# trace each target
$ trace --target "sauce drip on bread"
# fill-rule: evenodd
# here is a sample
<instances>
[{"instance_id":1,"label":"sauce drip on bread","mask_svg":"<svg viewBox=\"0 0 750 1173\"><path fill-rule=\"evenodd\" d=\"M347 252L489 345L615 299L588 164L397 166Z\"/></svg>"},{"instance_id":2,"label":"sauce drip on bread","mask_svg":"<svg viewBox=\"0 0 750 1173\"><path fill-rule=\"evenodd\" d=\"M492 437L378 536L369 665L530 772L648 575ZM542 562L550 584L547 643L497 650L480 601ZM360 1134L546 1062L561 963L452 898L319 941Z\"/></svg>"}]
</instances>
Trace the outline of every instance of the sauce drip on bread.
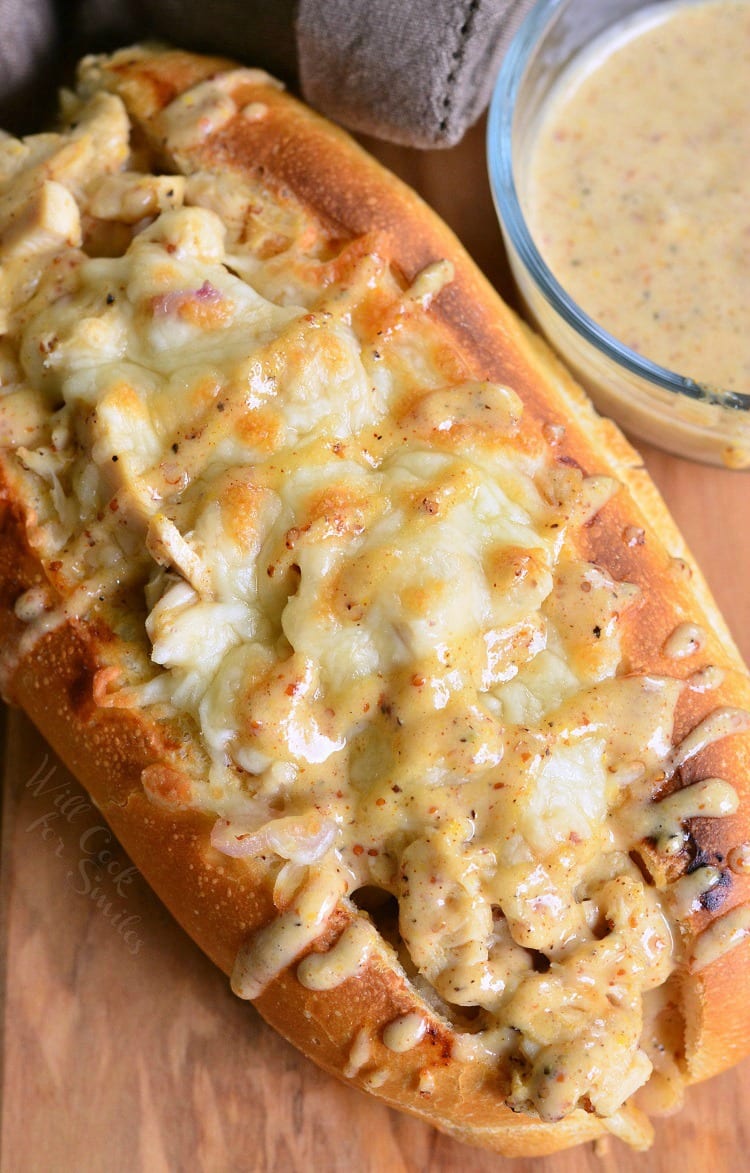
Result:
<instances>
[{"instance_id":1,"label":"sauce drip on bread","mask_svg":"<svg viewBox=\"0 0 750 1173\"><path fill-rule=\"evenodd\" d=\"M456 1047L488 1064L513 1056L512 1106L554 1121L582 1106L616 1122L623 1101L650 1077L656 1049L643 1037L644 1007L684 959L685 947L673 908L700 917L732 892L727 870L708 864L693 870L686 900L671 898L690 859L690 819L731 817L735 791L720 776L682 777L713 746L746 730L745 718L712 700L711 637L682 640L661 674L631 671L622 650L623 623L644 605L642 589L587 557L582 536L620 492L612 477L589 477L560 450L561 432L530 418L511 385L482 380L429 314L431 303L450 292L451 268L437 260L410 284L389 264L378 236L343 242L322 231L290 197L272 201L261 183L194 172L150 183L130 156L123 107L110 96L78 111L72 134L7 151L7 166L32 192L52 173L67 192L58 232L45 205L13 241L22 280L5 293L9 346L0 417L7 424L8 472L34 507L29 536L62 602L29 595L16 607L27 648L57 623L103 616L135 645L128 668L100 678L100 704L141 706L188 723L199 734L203 768L181 784L157 763L144 772L143 787L156 805L204 810L217 820L211 851L268 860L278 915L240 951L233 981L238 993L257 998L291 963L307 988L327 989L354 978L371 951L388 952L364 913L322 952L314 950L342 904L370 889L398 902L398 962L430 1001L423 1018L397 1023L379 1042L395 1052L419 1048L430 1013L455 1024ZM228 124L240 76L201 93L194 116ZM679 709L702 671L703 719L683 729ZM191 144L190 118L181 106L174 158ZM744 940L745 922L738 912L717 945ZM369 1063L370 1044L353 1043L352 1072ZM176 111L168 109L160 123L168 142ZM384 1082L375 1053L367 1080Z\"/></svg>"}]
</instances>

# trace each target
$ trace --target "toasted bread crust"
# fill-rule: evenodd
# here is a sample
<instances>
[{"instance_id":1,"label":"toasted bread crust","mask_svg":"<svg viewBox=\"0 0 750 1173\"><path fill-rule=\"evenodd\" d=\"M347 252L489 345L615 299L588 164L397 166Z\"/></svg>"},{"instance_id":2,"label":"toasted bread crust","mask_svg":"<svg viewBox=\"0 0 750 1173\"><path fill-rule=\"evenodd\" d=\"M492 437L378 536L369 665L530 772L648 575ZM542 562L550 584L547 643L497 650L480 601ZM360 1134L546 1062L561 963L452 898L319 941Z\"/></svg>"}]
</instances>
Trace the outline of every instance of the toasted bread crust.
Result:
<instances>
[{"instance_id":1,"label":"toasted bread crust","mask_svg":"<svg viewBox=\"0 0 750 1173\"><path fill-rule=\"evenodd\" d=\"M624 617L623 646L631 672L688 675L664 650L669 635L687 616L707 629L706 661L726 668L724 683L709 696L686 689L677 714L677 740L718 704L750 707L750 680L705 584L638 456L612 424L600 418L560 365L501 302L447 229L421 201L342 133L269 84L244 80L236 97L238 107L260 101L270 111L262 120L235 119L189 150L189 168L263 174L271 189L287 190L345 237L379 231L393 261L409 281L430 262L450 258L456 278L433 302L433 312L478 378L507 382L517 391L535 425L566 423L558 456L590 472L614 475L628 488L598 512L582 539L581 555L642 588L642 605ZM85 785L135 863L183 927L224 971L230 974L243 941L275 916L270 880L262 863L228 858L210 846L211 816L154 806L140 783L143 769L160 764L178 776L192 767L187 733L175 723L156 722L149 712L97 705L95 674L120 654L116 636L103 625L65 621L17 657L23 626L13 613L15 599L44 575L26 540L24 511L0 465L0 642L5 650L7 696L26 710L67 766ZM395 1053L380 1042L384 1025L415 1008L426 1010L393 957L377 948L357 975L328 991L305 989L290 966L255 1002L265 1019L322 1067L463 1139L511 1155L543 1155L602 1134L604 1127L596 1117L578 1110L559 1123L548 1124L506 1108L509 1072L487 1070L455 1056L451 1028L433 1013L423 1040L408 1052ZM698 974L681 973L688 1081L712 1075L750 1051L750 1004L745 977L749 947L743 943ZM153 118L182 91L228 67L228 62L169 52L152 55L122 53L101 67L103 84L121 96L145 137L154 139ZM732 736L696 755L688 771L695 777L721 776L731 782L742 798L738 814L719 820L694 820L691 829L699 855L724 859L731 847L750 838L750 737ZM733 876L720 907L695 913L683 926L689 938L750 898L750 877ZM343 903L312 949L326 950L357 913ZM359 1071L349 1067L353 1039L363 1027L374 1040ZM623 536L634 527L645 530L645 542L629 543ZM430 1071L429 1093L419 1076Z\"/></svg>"}]
</instances>

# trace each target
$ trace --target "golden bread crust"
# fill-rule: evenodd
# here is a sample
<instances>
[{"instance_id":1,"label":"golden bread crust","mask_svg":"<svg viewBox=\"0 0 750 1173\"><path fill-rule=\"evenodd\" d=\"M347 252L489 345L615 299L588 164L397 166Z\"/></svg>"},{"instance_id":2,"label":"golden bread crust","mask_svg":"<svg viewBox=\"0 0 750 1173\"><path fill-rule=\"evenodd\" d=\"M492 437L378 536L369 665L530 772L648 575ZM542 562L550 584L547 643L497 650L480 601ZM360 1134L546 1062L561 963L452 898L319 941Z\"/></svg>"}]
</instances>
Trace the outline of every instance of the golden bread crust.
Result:
<instances>
[{"instance_id":1,"label":"golden bread crust","mask_svg":"<svg viewBox=\"0 0 750 1173\"><path fill-rule=\"evenodd\" d=\"M636 453L612 424L598 417L578 387L545 348L498 298L448 230L413 193L366 155L354 142L272 85L250 74L240 78L233 96L239 109L261 102L264 118L235 118L187 149L180 163L186 169L260 175L273 191L291 193L334 233L349 238L377 232L379 247L410 283L428 264L448 258L455 276L432 302L432 314L475 378L507 383L522 397L531 430L566 424L557 452L560 463L616 478L629 489L606 503L581 532L579 555L641 589L641 602L622 616L622 644L629 673L688 677L694 665L666 655L669 635L688 618L706 629L705 661L725 669L724 682L710 693L685 688L676 714L675 743L719 705L750 707L750 682L709 591ZM18 597L45 578L25 535L30 520L0 464L0 640L5 650L7 696L23 707L94 799L137 866L179 922L225 973L231 973L245 939L275 917L271 877L263 862L231 859L210 845L211 815L153 804L143 789L142 772L155 767L168 771L175 788L195 769L188 733L175 719L156 720L149 711L102 704L96 675L124 654L117 636L103 624L67 620L24 651L23 626L12 611ZM600 1135L606 1128L595 1115L578 1110L552 1124L507 1108L511 1072L489 1069L456 1055L450 1026L436 1013L428 1012L388 947L375 948L357 975L328 990L306 989L288 966L255 1001L267 1021L322 1067L463 1139L511 1155L542 1155ZM718 1072L750 1051L750 1005L744 978L749 947L744 943L699 972L679 973L689 1082ZM178 94L229 67L227 62L179 53L123 53L97 67L99 84L122 97L139 132L159 151L159 114ZM722 861L734 845L750 839L750 737L729 736L697 753L685 768L683 782L714 776L729 780L742 799L737 813L726 818L693 820L690 829L700 858ZM731 875L718 902L683 918L687 939L750 899L750 876ZM381 1042L385 1025L415 1009L428 1014L428 1029L416 1046L399 1054ZM315 953L327 949L357 915L351 905L342 903L312 947ZM363 1030L370 1041L360 1065L352 1064L352 1040Z\"/></svg>"}]
</instances>

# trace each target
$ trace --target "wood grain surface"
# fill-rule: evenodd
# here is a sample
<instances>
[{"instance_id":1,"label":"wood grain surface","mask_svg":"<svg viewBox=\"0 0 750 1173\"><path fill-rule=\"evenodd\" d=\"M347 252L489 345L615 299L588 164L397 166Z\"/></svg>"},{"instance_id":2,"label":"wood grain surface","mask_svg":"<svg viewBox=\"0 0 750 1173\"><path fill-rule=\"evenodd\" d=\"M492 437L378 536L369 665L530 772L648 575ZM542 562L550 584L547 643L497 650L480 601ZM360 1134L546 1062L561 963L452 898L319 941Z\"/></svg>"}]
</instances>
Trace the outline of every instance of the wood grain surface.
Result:
<instances>
[{"instance_id":1,"label":"wood grain surface","mask_svg":"<svg viewBox=\"0 0 750 1173\"><path fill-rule=\"evenodd\" d=\"M5 714L0 935L0 987L3 999L0 1169L5 1173L193 1173L308 1173L455 1173L513 1169L518 1173L661 1173L740 1170L750 1158L750 1063L689 1092L683 1113L657 1122L657 1141L649 1154L636 1156L614 1141L542 1159L509 1161L459 1144L322 1074L265 1026L252 1007L232 997L226 982L173 922L114 841L94 807L21 714ZM643 456L701 564L747 660L750 655L750 474L730 473L684 462L650 449ZM444 216L503 294L512 297L505 258L488 191L481 125L451 152L424 153L381 147L376 151Z\"/></svg>"}]
</instances>

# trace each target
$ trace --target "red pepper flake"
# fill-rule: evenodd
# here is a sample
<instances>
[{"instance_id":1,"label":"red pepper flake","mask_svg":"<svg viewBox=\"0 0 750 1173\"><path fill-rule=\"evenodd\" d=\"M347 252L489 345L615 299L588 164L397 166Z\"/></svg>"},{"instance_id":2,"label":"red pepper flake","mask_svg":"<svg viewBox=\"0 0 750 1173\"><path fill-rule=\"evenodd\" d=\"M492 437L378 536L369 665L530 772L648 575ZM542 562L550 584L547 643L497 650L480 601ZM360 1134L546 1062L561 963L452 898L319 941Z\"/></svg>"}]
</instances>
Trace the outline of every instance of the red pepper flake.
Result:
<instances>
[{"instance_id":1,"label":"red pepper flake","mask_svg":"<svg viewBox=\"0 0 750 1173\"><path fill-rule=\"evenodd\" d=\"M376 800L375 805L381 807L385 805L386 801L383 797L380 797Z\"/></svg>"},{"instance_id":2,"label":"red pepper flake","mask_svg":"<svg viewBox=\"0 0 750 1173\"><path fill-rule=\"evenodd\" d=\"M359 844L355 844L352 849L355 856L361 856L365 850L363 846Z\"/></svg>"}]
</instances>

